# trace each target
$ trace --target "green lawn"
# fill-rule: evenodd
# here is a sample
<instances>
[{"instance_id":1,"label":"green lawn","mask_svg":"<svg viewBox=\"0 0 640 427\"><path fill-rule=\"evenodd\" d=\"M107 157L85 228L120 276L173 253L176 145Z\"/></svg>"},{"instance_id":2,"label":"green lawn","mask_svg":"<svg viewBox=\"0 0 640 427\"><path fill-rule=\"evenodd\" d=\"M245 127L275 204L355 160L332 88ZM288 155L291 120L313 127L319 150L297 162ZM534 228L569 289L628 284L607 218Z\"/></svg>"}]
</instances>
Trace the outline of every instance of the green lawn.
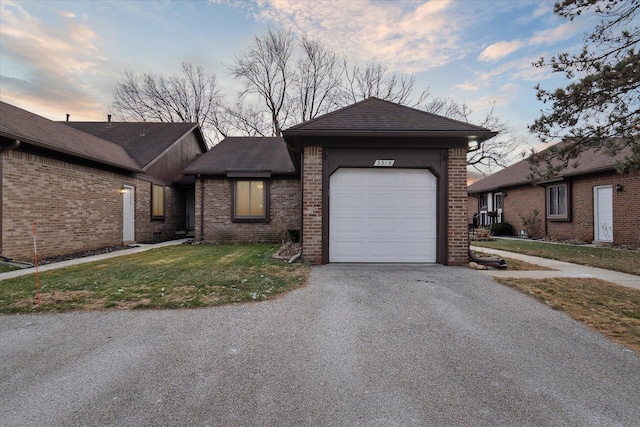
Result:
<instances>
[{"instance_id":1,"label":"green lawn","mask_svg":"<svg viewBox=\"0 0 640 427\"><path fill-rule=\"evenodd\" d=\"M607 269L631 274L640 275L640 252L636 251L594 247L581 245L567 245L521 239L497 239L489 242L481 241L471 242L472 245L519 253L546 258Z\"/></svg>"},{"instance_id":2,"label":"green lawn","mask_svg":"<svg viewBox=\"0 0 640 427\"><path fill-rule=\"evenodd\" d=\"M202 245L170 246L130 255L40 273L41 305L37 306L35 274L0 282L0 313L51 312L138 308L168 308L201 307L268 299L306 283L309 267L302 263L290 264L272 259L271 255L277 251L278 246L270 244L238 245Z\"/></svg>"}]
</instances>

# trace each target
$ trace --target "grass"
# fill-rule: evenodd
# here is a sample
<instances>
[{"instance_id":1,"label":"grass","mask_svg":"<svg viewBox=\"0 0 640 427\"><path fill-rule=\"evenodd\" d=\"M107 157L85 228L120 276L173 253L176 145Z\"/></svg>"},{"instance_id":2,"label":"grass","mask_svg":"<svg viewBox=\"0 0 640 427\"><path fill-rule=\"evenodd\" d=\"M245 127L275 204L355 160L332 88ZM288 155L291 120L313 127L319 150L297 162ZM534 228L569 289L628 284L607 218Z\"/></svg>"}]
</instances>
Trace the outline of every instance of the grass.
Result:
<instances>
[{"instance_id":1,"label":"grass","mask_svg":"<svg viewBox=\"0 0 640 427\"><path fill-rule=\"evenodd\" d=\"M279 247L271 244L256 244L252 245L183 245L164 247L140 253L40 273L41 305L37 306L34 274L0 281L0 313L21 313L83 311L117 309L206 307L241 302L266 300L305 284L308 276L309 268L306 264L289 264L270 258Z\"/></svg>"},{"instance_id":2,"label":"grass","mask_svg":"<svg viewBox=\"0 0 640 427\"><path fill-rule=\"evenodd\" d=\"M498 282L518 290L544 303L553 309L561 311L617 342L622 344L640 354L640 291L596 279L559 278L535 279L495 278Z\"/></svg>"},{"instance_id":3,"label":"grass","mask_svg":"<svg viewBox=\"0 0 640 427\"><path fill-rule=\"evenodd\" d=\"M636 251L605 248L599 248L587 246L558 244L520 239L497 239L493 241L472 242L472 245L477 246L513 252L596 267L637 275L640 275L640 252Z\"/></svg>"},{"instance_id":4,"label":"grass","mask_svg":"<svg viewBox=\"0 0 640 427\"><path fill-rule=\"evenodd\" d=\"M533 264L520 260L505 257L503 258L507 263L507 269L513 271L529 271L548 270L552 270L554 269ZM486 257L495 257L497 256L481 252L474 252L477 256L485 258Z\"/></svg>"}]
</instances>

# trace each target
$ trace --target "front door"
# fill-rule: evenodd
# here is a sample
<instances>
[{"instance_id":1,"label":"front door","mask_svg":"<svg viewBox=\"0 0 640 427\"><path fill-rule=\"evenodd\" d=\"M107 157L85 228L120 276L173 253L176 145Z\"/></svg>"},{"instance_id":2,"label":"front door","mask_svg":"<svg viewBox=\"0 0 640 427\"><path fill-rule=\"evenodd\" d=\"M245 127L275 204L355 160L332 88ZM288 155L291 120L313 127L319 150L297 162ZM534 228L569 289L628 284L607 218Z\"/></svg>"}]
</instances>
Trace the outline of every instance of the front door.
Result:
<instances>
[{"instance_id":1,"label":"front door","mask_svg":"<svg viewBox=\"0 0 640 427\"><path fill-rule=\"evenodd\" d=\"M123 193L123 242L131 242L135 241L135 223L134 219L135 213L135 195L134 186L124 185L122 195Z\"/></svg>"},{"instance_id":2,"label":"front door","mask_svg":"<svg viewBox=\"0 0 640 427\"><path fill-rule=\"evenodd\" d=\"M594 188L594 240L604 242L613 242L613 206L612 201L613 195L612 186L599 186Z\"/></svg>"}]
</instances>

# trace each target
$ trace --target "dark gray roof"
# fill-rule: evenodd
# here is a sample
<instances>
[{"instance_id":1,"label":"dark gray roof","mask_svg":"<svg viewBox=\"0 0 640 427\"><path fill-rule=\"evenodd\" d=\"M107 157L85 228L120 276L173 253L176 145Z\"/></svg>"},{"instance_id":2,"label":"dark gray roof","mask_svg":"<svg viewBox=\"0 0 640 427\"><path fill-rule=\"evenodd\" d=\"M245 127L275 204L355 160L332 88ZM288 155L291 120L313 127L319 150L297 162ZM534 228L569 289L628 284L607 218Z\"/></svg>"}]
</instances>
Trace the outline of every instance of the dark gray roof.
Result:
<instances>
[{"instance_id":1,"label":"dark gray roof","mask_svg":"<svg viewBox=\"0 0 640 427\"><path fill-rule=\"evenodd\" d=\"M578 159L570 161L568 166L561 170L553 179L568 178L587 174L614 170L618 161L623 159L625 155L630 154L630 149L623 150L613 157L603 149L597 150L593 148L582 153ZM475 182L468 187L468 192L472 194L495 191L500 189L522 185L529 185L532 181L527 177L531 173L530 164L526 158L504 169Z\"/></svg>"},{"instance_id":2,"label":"dark gray roof","mask_svg":"<svg viewBox=\"0 0 640 427\"><path fill-rule=\"evenodd\" d=\"M351 135L360 134L371 135L392 133L396 134L427 135L474 135L480 138L487 139L496 134L489 129L437 115L373 97L291 127L284 131L285 137L289 135L318 134L346 134Z\"/></svg>"},{"instance_id":3,"label":"dark gray roof","mask_svg":"<svg viewBox=\"0 0 640 427\"><path fill-rule=\"evenodd\" d=\"M17 139L24 143L44 148L69 155L132 171L141 171L138 165L130 155L120 146L100 138L47 119L4 102L0 102L0 135L12 139Z\"/></svg>"},{"instance_id":4,"label":"dark gray roof","mask_svg":"<svg viewBox=\"0 0 640 427\"><path fill-rule=\"evenodd\" d=\"M230 172L269 172L274 175L283 174L297 174L283 139L279 137L228 137L194 161L181 172L186 175L202 174L217 175L225 175Z\"/></svg>"},{"instance_id":5,"label":"dark gray roof","mask_svg":"<svg viewBox=\"0 0 640 427\"><path fill-rule=\"evenodd\" d=\"M124 148L136 161L141 168L145 168L173 144L192 131L196 130L204 152L206 149L203 138L196 123L150 122L61 122L66 125L114 143Z\"/></svg>"}]
</instances>

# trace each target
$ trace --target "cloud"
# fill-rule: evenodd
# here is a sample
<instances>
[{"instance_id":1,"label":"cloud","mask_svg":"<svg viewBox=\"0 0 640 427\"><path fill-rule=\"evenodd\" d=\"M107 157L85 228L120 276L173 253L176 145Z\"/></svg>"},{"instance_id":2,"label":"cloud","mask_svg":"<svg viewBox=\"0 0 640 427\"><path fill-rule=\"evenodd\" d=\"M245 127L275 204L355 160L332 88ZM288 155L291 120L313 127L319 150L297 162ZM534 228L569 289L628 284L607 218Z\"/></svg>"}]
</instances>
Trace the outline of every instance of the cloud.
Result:
<instances>
[{"instance_id":1,"label":"cloud","mask_svg":"<svg viewBox=\"0 0 640 427\"><path fill-rule=\"evenodd\" d=\"M482 61L495 61L504 57L521 48L525 44L519 40L514 40L512 41L501 41L493 44L484 49L479 56L478 59Z\"/></svg>"},{"instance_id":2,"label":"cloud","mask_svg":"<svg viewBox=\"0 0 640 427\"><path fill-rule=\"evenodd\" d=\"M369 0L354 0L339 2L331 0L321 0L310 2L295 2L287 0L264 0L259 3L258 15L263 20L291 27L294 32L322 40L329 48L338 53L367 62L372 61L380 62L395 70L401 70L413 73L444 65L453 60L462 57L466 52L461 46L460 34L462 27L462 20L457 17L452 9L454 3L450 0L434 0L417 3L377 2Z\"/></svg>"},{"instance_id":3,"label":"cloud","mask_svg":"<svg viewBox=\"0 0 640 427\"><path fill-rule=\"evenodd\" d=\"M536 32L529 40L529 44L537 45L539 44L548 45L557 43L559 41L568 39L582 32L581 27L576 22L570 21L553 28L547 29Z\"/></svg>"},{"instance_id":4,"label":"cloud","mask_svg":"<svg viewBox=\"0 0 640 427\"><path fill-rule=\"evenodd\" d=\"M90 28L77 22L73 13L61 12L51 18L57 18L61 25L55 26L39 20L23 9L19 3L4 0L0 5L0 35L2 42L0 73L2 77L2 88L0 95L5 101L23 105L28 104L33 107L34 112L43 106L58 105L58 109L82 108L85 115L97 114L98 102L89 95L89 83L95 77L103 74L102 68L107 64L97 45L98 38ZM38 99L42 106L37 106Z\"/></svg>"},{"instance_id":5,"label":"cloud","mask_svg":"<svg viewBox=\"0 0 640 427\"><path fill-rule=\"evenodd\" d=\"M465 91L476 91L480 89L480 86L466 82L464 83L455 85L455 87Z\"/></svg>"}]
</instances>

